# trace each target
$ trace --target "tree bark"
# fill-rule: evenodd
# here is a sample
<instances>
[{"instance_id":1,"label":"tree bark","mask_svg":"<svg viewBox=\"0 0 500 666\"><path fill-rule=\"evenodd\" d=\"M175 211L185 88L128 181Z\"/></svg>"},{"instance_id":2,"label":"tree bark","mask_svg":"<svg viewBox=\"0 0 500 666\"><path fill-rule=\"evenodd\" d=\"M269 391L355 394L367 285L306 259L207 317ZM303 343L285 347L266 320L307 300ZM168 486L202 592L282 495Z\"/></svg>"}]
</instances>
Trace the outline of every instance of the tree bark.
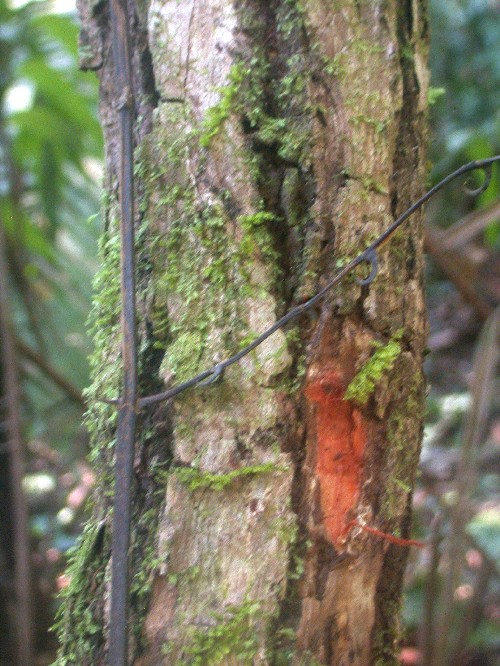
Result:
<instances>
[{"instance_id":1,"label":"tree bark","mask_svg":"<svg viewBox=\"0 0 500 666\"><path fill-rule=\"evenodd\" d=\"M138 429L133 510L130 662L142 666L157 664L396 664L403 573L408 549L362 529L363 525L404 538L409 533L411 494L419 452L423 408L422 358L426 331L422 266L422 218L417 216L380 251L380 275L368 286L347 278L308 315L276 334L226 373L221 383L183 393L173 403L143 410ZM425 5L419 0L356 1L352 0L152 0L150 5L128 3L134 47L136 172L140 390L143 396L177 383L231 355L296 304L314 295L342 264L360 252L421 194L425 169L424 139L427 90ZM107 170L102 269L96 281L94 324L96 345L88 422L93 436L93 455L99 474L93 513L71 567L72 578L59 620L61 643L59 664L105 664L108 625L110 504L115 409L97 399L118 396L120 387L117 212L118 133L107 6L81 2L83 67L99 70Z\"/></svg>"}]
</instances>

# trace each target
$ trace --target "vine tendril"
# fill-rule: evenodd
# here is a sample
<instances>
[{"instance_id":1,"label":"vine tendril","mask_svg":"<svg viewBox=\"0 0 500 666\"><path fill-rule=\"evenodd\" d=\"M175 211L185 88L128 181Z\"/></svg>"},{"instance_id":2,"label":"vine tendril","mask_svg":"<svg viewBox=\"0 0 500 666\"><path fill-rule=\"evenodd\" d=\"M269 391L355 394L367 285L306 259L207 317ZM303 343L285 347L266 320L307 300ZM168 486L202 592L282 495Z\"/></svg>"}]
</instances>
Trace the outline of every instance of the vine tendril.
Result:
<instances>
[{"instance_id":1,"label":"vine tendril","mask_svg":"<svg viewBox=\"0 0 500 666\"><path fill-rule=\"evenodd\" d=\"M370 272L368 276L364 278L356 278L357 283L362 286L367 286L373 282L378 272L379 268L378 257L376 249L369 247L363 254L363 261L368 263L370 266Z\"/></svg>"},{"instance_id":2,"label":"vine tendril","mask_svg":"<svg viewBox=\"0 0 500 666\"><path fill-rule=\"evenodd\" d=\"M483 193L489 186L491 182L492 174L492 166L491 164L482 168L484 174L484 178L483 182L479 187L475 188L469 188L465 182L464 187L467 194L472 197L476 197Z\"/></svg>"}]
</instances>

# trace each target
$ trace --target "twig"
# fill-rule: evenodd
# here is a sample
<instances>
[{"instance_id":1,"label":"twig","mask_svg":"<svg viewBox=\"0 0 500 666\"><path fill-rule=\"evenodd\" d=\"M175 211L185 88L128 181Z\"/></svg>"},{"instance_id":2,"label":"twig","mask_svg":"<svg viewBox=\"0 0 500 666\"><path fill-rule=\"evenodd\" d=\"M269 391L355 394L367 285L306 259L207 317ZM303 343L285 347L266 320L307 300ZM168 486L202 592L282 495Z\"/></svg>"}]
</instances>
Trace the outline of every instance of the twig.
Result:
<instances>
[{"instance_id":1,"label":"twig","mask_svg":"<svg viewBox=\"0 0 500 666\"><path fill-rule=\"evenodd\" d=\"M403 547L413 547L424 548L428 546L428 542L420 540L405 538L394 535L383 531L373 526L367 524L365 521L358 517L350 522L347 527L347 530L354 526L357 526L361 529L379 538L387 541L393 544Z\"/></svg>"},{"instance_id":2,"label":"twig","mask_svg":"<svg viewBox=\"0 0 500 666\"><path fill-rule=\"evenodd\" d=\"M472 212L445 230L443 236L443 244L446 250L450 250L458 248L464 245L470 240L476 236L490 224L500 219L500 200L497 200L488 206Z\"/></svg>"},{"instance_id":3,"label":"twig","mask_svg":"<svg viewBox=\"0 0 500 666\"><path fill-rule=\"evenodd\" d=\"M84 407L87 405L80 391L48 363L46 359L35 351L20 339L16 337L15 344L18 351L25 357L34 364L57 386L68 395L70 399Z\"/></svg>"},{"instance_id":4,"label":"twig","mask_svg":"<svg viewBox=\"0 0 500 666\"><path fill-rule=\"evenodd\" d=\"M429 568L425 583L423 618L420 638L422 654L422 666L432 666L434 642L434 615L436 608L436 600L438 596L438 568L441 555L439 547L443 537L441 533L441 526L442 520L439 513L432 522L431 529L430 550L431 554Z\"/></svg>"},{"instance_id":5,"label":"twig","mask_svg":"<svg viewBox=\"0 0 500 666\"><path fill-rule=\"evenodd\" d=\"M446 249L445 241L429 224L426 229L424 246L426 251L431 255L433 260L446 276L457 288L466 302L467 302L473 307L480 319L486 320L491 313L492 309L491 305L480 293L477 288L468 271L464 270L463 259L454 251Z\"/></svg>"}]
</instances>

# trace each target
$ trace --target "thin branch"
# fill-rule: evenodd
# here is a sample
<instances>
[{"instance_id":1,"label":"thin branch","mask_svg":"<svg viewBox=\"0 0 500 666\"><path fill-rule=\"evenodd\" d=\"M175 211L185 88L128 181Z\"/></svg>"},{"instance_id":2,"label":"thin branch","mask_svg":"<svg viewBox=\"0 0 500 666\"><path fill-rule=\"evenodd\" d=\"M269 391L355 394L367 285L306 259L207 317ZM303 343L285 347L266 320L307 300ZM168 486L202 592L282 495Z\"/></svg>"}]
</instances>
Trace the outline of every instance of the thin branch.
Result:
<instances>
[{"instance_id":1,"label":"thin branch","mask_svg":"<svg viewBox=\"0 0 500 666\"><path fill-rule=\"evenodd\" d=\"M87 407L85 401L80 391L56 370L48 361L20 339L16 337L15 344L18 351L27 359L33 363L59 388L73 401L83 407Z\"/></svg>"},{"instance_id":2,"label":"thin branch","mask_svg":"<svg viewBox=\"0 0 500 666\"><path fill-rule=\"evenodd\" d=\"M465 301L469 303L474 309L477 314L482 320L486 320L491 313L492 309L491 305L480 293L464 268L463 261L457 253L446 249L445 242L434 228L428 225L426 231L424 245L425 249L431 256L434 261L447 277L456 287Z\"/></svg>"},{"instance_id":3,"label":"thin branch","mask_svg":"<svg viewBox=\"0 0 500 666\"><path fill-rule=\"evenodd\" d=\"M443 236L443 244L446 250L450 250L458 248L464 245L470 240L476 236L492 223L500 219L500 200L497 200L488 206L472 212L460 220L444 231Z\"/></svg>"},{"instance_id":4,"label":"thin branch","mask_svg":"<svg viewBox=\"0 0 500 666\"><path fill-rule=\"evenodd\" d=\"M436 601L438 597L438 569L441 556L439 547L443 537L441 533L442 520L439 513L433 521L431 528L430 548L431 554L429 568L425 583L424 598L423 618L420 635L420 639L422 655L422 666L432 666L433 660L435 622Z\"/></svg>"}]
</instances>

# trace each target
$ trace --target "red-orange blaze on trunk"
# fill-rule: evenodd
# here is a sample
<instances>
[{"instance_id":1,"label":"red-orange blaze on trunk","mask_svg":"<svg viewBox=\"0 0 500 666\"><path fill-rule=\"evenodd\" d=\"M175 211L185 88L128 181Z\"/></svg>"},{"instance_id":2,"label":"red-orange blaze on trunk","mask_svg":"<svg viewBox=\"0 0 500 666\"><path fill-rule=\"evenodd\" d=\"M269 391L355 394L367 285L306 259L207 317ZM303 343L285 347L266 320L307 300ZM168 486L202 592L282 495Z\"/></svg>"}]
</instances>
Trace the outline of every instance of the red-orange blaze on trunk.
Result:
<instances>
[{"instance_id":1,"label":"red-orange blaze on trunk","mask_svg":"<svg viewBox=\"0 0 500 666\"><path fill-rule=\"evenodd\" d=\"M361 414L350 402L343 400L344 388L338 373L332 371L322 375L305 388L306 399L315 404L315 413L317 448L316 473L319 479L321 508L325 533L334 544L347 533L352 517L350 513L356 506L358 500L360 487L366 436Z\"/></svg>"}]
</instances>

